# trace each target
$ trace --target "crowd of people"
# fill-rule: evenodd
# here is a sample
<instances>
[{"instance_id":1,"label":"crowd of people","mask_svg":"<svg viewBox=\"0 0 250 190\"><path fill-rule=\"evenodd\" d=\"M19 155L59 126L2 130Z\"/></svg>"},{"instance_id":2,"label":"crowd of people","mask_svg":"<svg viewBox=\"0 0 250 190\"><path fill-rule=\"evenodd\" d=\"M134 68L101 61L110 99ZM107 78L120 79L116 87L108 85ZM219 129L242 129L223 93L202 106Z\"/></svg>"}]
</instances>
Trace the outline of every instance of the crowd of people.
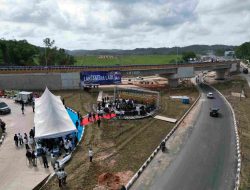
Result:
<instances>
[{"instance_id":1,"label":"crowd of people","mask_svg":"<svg viewBox=\"0 0 250 190\"><path fill-rule=\"evenodd\" d=\"M110 114L112 113L116 113L117 116L135 116L137 115L144 116L157 108L156 107L155 105L145 105L141 104L135 100L131 99L127 99L119 98L114 99L114 100L108 97L104 97L101 102L98 102L97 107L97 111L98 115L102 113Z\"/></svg>"}]
</instances>

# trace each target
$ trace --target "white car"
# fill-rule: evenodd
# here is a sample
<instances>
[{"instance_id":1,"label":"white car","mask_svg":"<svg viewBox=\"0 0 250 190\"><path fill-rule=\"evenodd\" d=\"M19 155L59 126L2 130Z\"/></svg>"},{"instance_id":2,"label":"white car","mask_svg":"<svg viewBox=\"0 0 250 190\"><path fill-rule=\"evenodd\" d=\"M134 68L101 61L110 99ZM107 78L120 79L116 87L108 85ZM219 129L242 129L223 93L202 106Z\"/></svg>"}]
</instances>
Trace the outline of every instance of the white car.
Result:
<instances>
[{"instance_id":1,"label":"white car","mask_svg":"<svg viewBox=\"0 0 250 190\"><path fill-rule=\"evenodd\" d=\"M207 94L207 98L212 98L210 99L214 98L213 94L214 93L210 92Z\"/></svg>"}]
</instances>

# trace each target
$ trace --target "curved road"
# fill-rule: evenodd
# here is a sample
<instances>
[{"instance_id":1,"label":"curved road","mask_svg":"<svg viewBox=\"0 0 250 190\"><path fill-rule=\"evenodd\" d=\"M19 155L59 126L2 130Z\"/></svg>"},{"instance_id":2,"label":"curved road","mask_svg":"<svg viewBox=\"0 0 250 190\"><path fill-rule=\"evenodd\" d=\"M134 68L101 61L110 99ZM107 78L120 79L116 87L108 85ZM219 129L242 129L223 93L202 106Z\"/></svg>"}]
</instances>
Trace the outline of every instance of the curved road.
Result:
<instances>
[{"instance_id":1,"label":"curved road","mask_svg":"<svg viewBox=\"0 0 250 190\"><path fill-rule=\"evenodd\" d=\"M229 107L221 96L209 86L205 85L201 87L202 92L202 96L200 100L202 102L199 114L194 124L195 126L189 138L176 158L170 165L168 168L164 169L163 173L146 186L142 184L131 189L166 190L227 190L234 189L234 183L236 168L236 160L235 137L233 123L233 117ZM214 106L219 107L220 109L220 114L219 118L214 118L209 116L209 108ZM209 92L213 92L215 97L214 99L207 99L205 95Z\"/></svg>"}]
</instances>

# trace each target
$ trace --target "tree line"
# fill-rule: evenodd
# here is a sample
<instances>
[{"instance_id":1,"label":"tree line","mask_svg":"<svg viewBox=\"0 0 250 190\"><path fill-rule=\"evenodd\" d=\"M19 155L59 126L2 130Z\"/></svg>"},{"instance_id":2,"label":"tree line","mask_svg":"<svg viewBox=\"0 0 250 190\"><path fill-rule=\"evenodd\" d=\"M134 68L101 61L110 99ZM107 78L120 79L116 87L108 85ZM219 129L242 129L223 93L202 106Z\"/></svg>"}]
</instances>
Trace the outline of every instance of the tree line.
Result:
<instances>
[{"instance_id":1,"label":"tree line","mask_svg":"<svg viewBox=\"0 0 250 190\"><path fill-rule=\"evenodd\" d=\"M237 48L235 54L236 52L236 57L240 59L250 60L250 42L246 42L242 44Z\"/></svg>"},{"instance_id":2,"label":"tree line","mask_svg":"<svg viewBox=\"0 0 250 190\"><path fill-rule=\"evenodd\" d=\"M11 66L23 66L48 65L46 66L55 65L74 65L75 61L73 56L67 54L65 50L61 48L56 48L58 47L54 46L55 41L50 39L51 38L46 38L43 40L45 47L40 47L30 44L25 40L10 40L0 39L0 65Z\"/></svg>"}]
</instances>

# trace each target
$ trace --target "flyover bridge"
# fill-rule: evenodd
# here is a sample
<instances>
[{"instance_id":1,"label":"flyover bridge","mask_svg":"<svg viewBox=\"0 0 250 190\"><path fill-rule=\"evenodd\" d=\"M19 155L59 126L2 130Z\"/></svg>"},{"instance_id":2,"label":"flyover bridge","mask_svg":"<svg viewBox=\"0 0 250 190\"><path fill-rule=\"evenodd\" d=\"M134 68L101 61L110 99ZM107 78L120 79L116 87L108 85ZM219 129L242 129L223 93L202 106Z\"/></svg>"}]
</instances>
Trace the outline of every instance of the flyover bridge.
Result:
<instances>
[{"instance_id":1,"label":"flyover bridge","mask_svg":"<svg viewBox=\"0 0 250 190\"><path fill-rule=\"evenodd\" d=\"M239 61L235 60L236 61L212 62L203 62L193 63L177 64L145 65L126 65L104 66L0 66L0 88L27 89L42 89L46 86L50 87L50 89L74 89L79 88L80 76L79 72L86 71L120 71L123 76L141 76L158 74L168 78L169 84L174 87L174 86L178 85L178 79L183 78L189 78L194 76L195 71L202 71L207 70L212 71L216 71L218 79L223 79L226 71L230 70L233 66L237 68L241 67ZM30 83L35 83L35 85Z\"/></svg>"},{"instance_id":2,"label":"flyover bridge","mask_svg":"<svg viewBox=\"0 0 250 190\"><path fill-rule=\"evenodd\" d=\"M207 70L226 69L231 68L231 64L235 63L239 63L239 61L226 61L224 62L206 62L174 64L165 64L153 65L155 64L147 65L126 65L104 66L1 66L0 69L0 74L22 73L37 73L58 72L60 73L65 72L71 72L92 71L107 71L118 70L124 73L128 73L132 71L143 71L150 70L151 72L160 70L163 72L169 73L168 69L169 70L177 70L177 68L183 67L187 67L194 68L194 70Z\"/></svg>"}]
</instances>

